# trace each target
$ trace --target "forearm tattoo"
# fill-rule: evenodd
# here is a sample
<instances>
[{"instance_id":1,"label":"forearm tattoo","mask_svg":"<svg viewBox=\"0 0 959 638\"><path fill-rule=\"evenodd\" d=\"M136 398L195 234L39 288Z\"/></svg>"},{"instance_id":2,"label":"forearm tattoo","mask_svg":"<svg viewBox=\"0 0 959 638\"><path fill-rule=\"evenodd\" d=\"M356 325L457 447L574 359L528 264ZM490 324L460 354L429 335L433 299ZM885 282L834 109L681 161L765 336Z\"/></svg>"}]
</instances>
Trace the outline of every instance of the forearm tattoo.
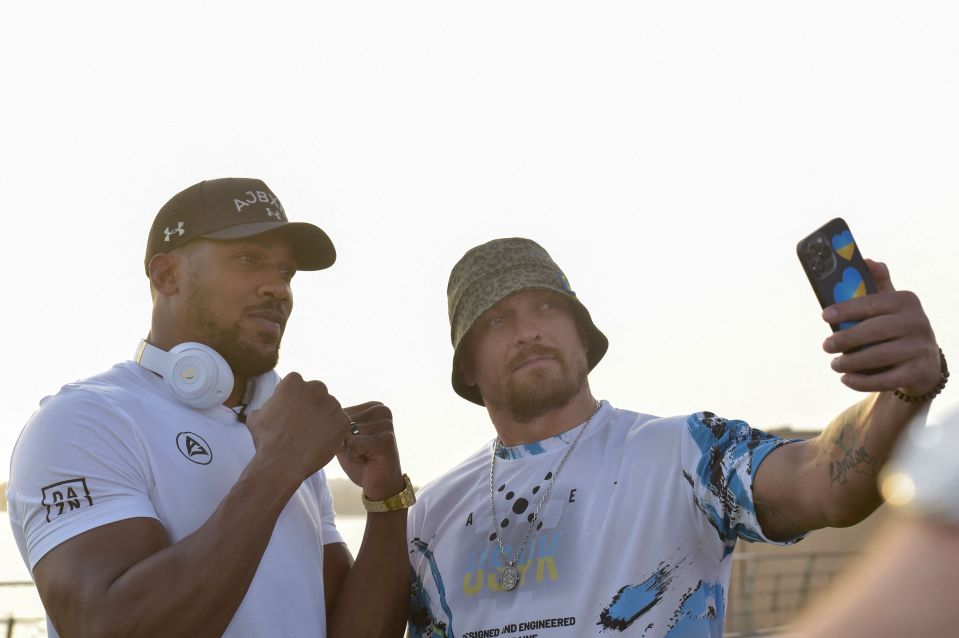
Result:
<instances>
[{"instance_id":1,"label":"forearm tattoo","mask_svg":"<svg viewBox=\"0 0 959 638\"><path fill-rule=\"evenodd\" d=\"M838 434L834 437L833 444L840 451L829 461L829 472L831 483L835 485L844 485L848 483L850 473L859 474L869 479L875 478L880 468L879 461L867 451L864 445L847 444L845 440L850 429L853 429L845 425L840 427Z\"/></svg>"}]
</instances>

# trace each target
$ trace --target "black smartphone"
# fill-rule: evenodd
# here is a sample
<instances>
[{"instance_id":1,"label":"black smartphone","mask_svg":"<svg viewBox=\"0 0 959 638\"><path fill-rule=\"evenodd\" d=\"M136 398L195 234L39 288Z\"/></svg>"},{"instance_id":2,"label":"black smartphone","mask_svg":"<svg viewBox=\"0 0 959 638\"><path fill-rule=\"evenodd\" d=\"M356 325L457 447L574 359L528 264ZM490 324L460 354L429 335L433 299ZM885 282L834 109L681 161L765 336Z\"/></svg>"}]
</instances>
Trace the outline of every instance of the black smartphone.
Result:
<instances>
[{"instance_id":1,"label":"black smartphone","mask_svg":"<svg viewBox=\"0 0 959 638\"><path fill-rule=\"evenodd\" d=\"M851 299L878 291L862 257L858 246L845 221L836 217L803 239L797 244L797 254L822 308ZM850 327L858 322L843 322L832 326L833 332Z\"/></svg>"}]
</instances>

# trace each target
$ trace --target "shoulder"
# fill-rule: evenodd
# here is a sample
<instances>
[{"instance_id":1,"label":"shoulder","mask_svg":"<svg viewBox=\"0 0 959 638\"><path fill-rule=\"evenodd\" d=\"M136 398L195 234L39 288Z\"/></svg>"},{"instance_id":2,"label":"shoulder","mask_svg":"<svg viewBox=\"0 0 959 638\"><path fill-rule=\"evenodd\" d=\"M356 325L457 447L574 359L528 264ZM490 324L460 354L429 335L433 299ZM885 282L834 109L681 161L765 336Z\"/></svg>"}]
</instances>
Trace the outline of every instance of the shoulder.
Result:
<instances>
[{"instance_id":1,"label":"shoulder","mask_svg":"<svg viewBox=\"0 0 959 638\"><path fill-rule=\"evenodd\" d=\"M137 401L142 401L143 392L137 389L137 384L143 384L145 380L137 378L136 371L129 369L130 364L120 364L101 374L64 385L56 394L43 398L37 410L25 425L15 448L14 456L37 444L46 447L52 438L59 443L73 439L88 440L100 433L107 433L133 425L135 421L132 415Z\"/></svg>"},{"instance_id":2,"label":"shoulder","mask_svg":"<svg viewBox=\"0 0 959 638\"><path fill-rule=\"evenodd\" d=\"M774 448L789 441L751 426L745 420L724 418L711 411L702 411L665 417L656 417L624 410L615 410L610 420L611 430L624 432L626 446L636 441L645 446L654 444L663 449L679 449L700 455L716 456L717 452L737 450L745 454L759 448Z\"/></svg>"},{"instance_id":3,"label":"shoulder","mask_svg":"<svg viewBox=\"0 0 959 638\"><path fill-rule=\"evenodd\" d=\"M598 416L605 416L603 431L607 432L607 436L617 438L622 437L627 445L635 441L640 441L645 445L656 442L676 441L681 434L685 430L687 415L662 417L614 407L606 403Z\"/></svg>"},{"instance_id":4,"label":"shoulder","mask_svg":"<svg viewBox=\"0 0 959 638\"><path fill-rule=\"evenodd\" d=\"M479 472L488 467L491 450L492 440L485 445L479 448L450 470L425 484L419 491L417 495L417 505L443 498L447 494L455 494L468 484L474 483Z\"/></svg>"},{"instance_id":5,"label":"shoulder","mask_svg":"<svg viewBox=\"0 0 959 638\"><path fill-rule=\"evenodd\" d=\"M417 500L410 510L408 528L413 536L420 534L424 528L438 526L449 517L455 515L463 505L463 495L478 493L477 490L487 490L489 483L489 463L492 441L488 445L484 445L450 470L423 486L417 493Z\"/></svg>"},{"instance_id":6,"label":"shoulder","mask_svg":"<svg viewBox=\"0 0 959 638\"><path fill-rule=\"evenodd\" d=\"M727 419L709 411L703 411L690 414L685 419L685 426L686 430L702 451L719 446L736 446L743 445L750 449L766 444L786 441L781 437L751 426L746 421L737 419Z\"/></svg>"},{"instance_id":7,"label":"shoulder","mask_svg":"<svg viewBox=\"0 0 959 638\"><path fill-rule=\"evenodd\" d=\"M92 404L108 406L120 406L132 398L142 395L144 388L150 385L145 371L132 362L121 363L102 373L63 385L56 394L41 399L39 412L57 412L71 407Z\"/></svg>"}]
</instances>

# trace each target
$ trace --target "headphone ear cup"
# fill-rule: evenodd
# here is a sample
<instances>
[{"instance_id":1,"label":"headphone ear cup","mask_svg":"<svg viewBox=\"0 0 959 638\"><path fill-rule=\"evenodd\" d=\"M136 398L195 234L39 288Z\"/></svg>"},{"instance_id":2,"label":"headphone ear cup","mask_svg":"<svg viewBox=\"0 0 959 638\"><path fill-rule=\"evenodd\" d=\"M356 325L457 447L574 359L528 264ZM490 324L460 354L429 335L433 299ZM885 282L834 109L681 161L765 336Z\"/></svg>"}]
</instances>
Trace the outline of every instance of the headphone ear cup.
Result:
<instances>
[{"instance_id":1,"label":"headphone ear cup","mask_svg":"<svg viewBox=\"0 0 959 638\"><path fill-rule=\"evenodd\" d=\"M204 409L222 404L226 401L233 389L234 381L232 370L224 358L212 349L202 344L193 342L186 342L176 346L169 351L167 373L163 375L175 396L184 403L193 408Z\"/></svg>"}]
</instances>

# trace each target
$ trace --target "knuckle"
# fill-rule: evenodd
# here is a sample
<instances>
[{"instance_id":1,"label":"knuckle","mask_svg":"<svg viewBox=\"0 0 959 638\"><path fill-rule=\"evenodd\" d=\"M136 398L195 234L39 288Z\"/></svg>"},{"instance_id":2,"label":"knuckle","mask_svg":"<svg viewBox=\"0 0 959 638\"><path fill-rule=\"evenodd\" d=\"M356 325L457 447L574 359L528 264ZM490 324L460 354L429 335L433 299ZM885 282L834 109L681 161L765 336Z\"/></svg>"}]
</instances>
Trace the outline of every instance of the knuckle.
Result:
<instances>
[{"instance_id":1,"label":"knuckle","mask_svg":"<svg viewBox=\"0 0 959 638\"><path fill-rule=\"evenodd\" d=\"M317 380L313 380L306 383L307 387L309 388L310 392L318 396L328 395L329 393L326 384L321 381Z\"/></svg>"},{"instance_id":2,"label":"knuckle","mask_svg":"<svg viewBox=\"0 0 959 638\"><path fill-rule=\"evenodd\" d=\"M903 301L905 305L910 306L915 306L922 307L918 295L911 291L906 290L904 291L899 291L899 294Z\"/></svg>"},{"instance_id":3,"label":"knuckle","mask_svg":"<svg viewBox=\"0 0 959 638\"><path fill-rule=\"evenodd\" d=\"M862 298L862 305L867 315L874 315L881 311L882 305L884 301L881 294L877 294L873 295L868 295Z\"/></svg>"},{"instance_id":4,"label":"knuckle","mask_svg":"<svg viewBox=\"0 0 959 638\"><path fill-rule=\"evenodd\" d=\"M898 332L895 328L887 322L883 322L875 325L870 339L868 340L872 343L878 343L887 341L898 336Z\"/></svg>"}]
</instances>

